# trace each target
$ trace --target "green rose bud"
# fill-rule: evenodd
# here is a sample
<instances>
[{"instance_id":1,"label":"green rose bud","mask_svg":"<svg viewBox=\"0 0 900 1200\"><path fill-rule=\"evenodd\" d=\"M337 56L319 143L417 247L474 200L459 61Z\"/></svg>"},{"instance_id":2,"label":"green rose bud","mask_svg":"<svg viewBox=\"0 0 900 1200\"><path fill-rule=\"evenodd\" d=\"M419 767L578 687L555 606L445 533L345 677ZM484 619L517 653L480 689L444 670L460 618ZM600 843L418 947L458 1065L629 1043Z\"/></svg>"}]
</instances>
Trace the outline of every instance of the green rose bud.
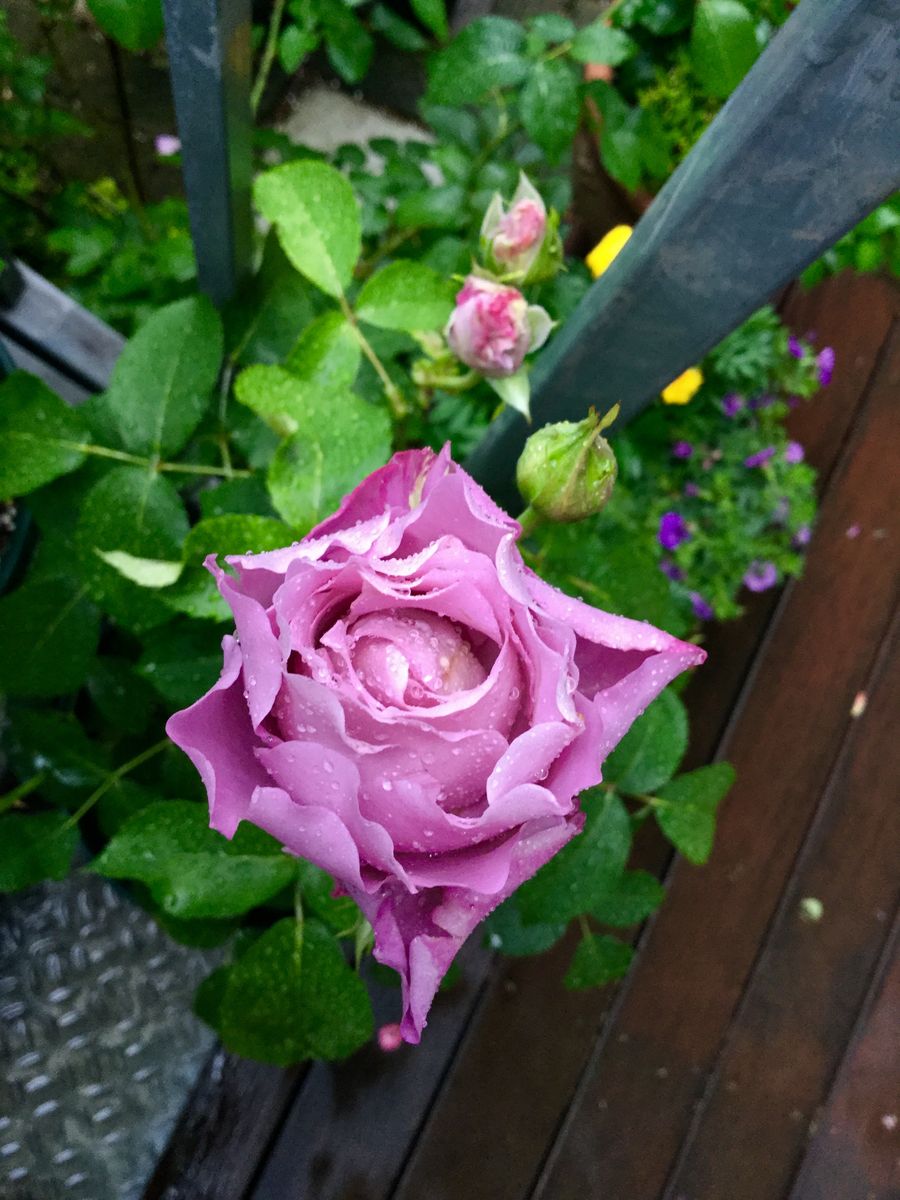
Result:
<instances>
[{"instance_id":1,"label":"green rose bud","mask_svg":"<svg viewBox=\"0 0 900 1200\"><path fill-rule=\"evenodd\" d=\"M610 498L617 474L615 455L602 433L617 417L619 409L617 405L601 419L592 408L586 419L580 422L563 422L546 425L529 437L517 464L517 486L531 513L525 523L528 527L535 518L557 522L575 522L599 512Z\"/></svg>"}]
</instances>

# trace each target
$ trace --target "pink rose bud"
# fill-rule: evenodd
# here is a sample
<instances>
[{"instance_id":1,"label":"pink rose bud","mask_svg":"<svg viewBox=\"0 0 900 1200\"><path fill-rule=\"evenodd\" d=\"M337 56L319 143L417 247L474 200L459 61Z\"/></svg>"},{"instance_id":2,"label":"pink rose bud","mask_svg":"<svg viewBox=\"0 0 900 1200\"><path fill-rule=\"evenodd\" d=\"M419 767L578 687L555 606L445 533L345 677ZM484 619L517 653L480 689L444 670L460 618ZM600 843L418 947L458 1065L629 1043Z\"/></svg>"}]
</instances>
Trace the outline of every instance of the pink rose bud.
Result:
<instances>
[{"instance_id":1,"label":"pink rose bud","mask_svg":"<svg viewBox=\"0 0 900 1200\"><path fill-rule=\"evenodd\" d=\"M551 318L542 307L530 305L518 289L470 274L456 298L456 307L449 320L445 333L451 350L465 364L491 379L515 375L527 354L544 344L552 326Z\"/></svg>"},{"instance_id":2,"label":"pink rose bud","mask_svg":"<svg viewBox=\"0 0 900 1200\"><path fill-rule=\"evenodd\" d=\"M579 833L585 821L578 795L600 782L603 761L646 707L679 672L703 661L705 652L641 621L613 615L558 592L526 567L516 543L521 528L444 451L403 451L361 483L308 537L282 549L206 560L234 617L234 635L223 638L223 672L206 694L167 722L168 734L198 768L208 792L211 826L230 839L244 820L272 834L287 851L324 869L355 902L372 926L375 959L399 973L402 985L401 1038L417 1043L442 977L476 925ZM378 1039L383 1048L396 1044L396 1026L387 1026Z\"/></svg>"},{"instance_id":3,"label":"pink rose bud","mask_svg":"<svg viewBox=\"0 0 900 1200\"><path fill-rule=\"evenodd\" d=\"M485 213L481 229L481 241L482 251L490 268L504 277L513 277L533 282L553 276L559 268L561 257L556 217L550 220L543 199L523 173L508 208L500 195L496 194Z\"/></svg>"},{"instance_id":4,"label":"pink rose bud","mask_svg":"<svg viewBox=\"0 0 900 1200\"><path fill-rule=\"evenodd\" d=\"M380 1027L377 1034L377 1039L379 1047L383 1052L388 1053L396 1051L403 1043L403 1038L400 1025L396 1023L389 1023Z\"/></svg>"}]
</instances>

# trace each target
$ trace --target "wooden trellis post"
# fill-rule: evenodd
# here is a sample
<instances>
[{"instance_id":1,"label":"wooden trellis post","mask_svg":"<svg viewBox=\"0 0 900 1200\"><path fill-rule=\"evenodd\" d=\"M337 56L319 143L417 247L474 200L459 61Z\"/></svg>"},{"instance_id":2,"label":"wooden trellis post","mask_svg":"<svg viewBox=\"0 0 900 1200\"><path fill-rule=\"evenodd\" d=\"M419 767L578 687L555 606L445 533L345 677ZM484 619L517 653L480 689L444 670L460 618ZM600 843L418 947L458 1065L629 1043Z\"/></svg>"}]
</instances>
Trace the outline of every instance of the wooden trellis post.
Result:
<instances>
[{"instance_id":1,"label":"wooden trellis post","mask_svg":"<svg viewBox=\"0 0 900 1200\"><path fill-rule=\"evenodd\" d=\"M218 306L226 302L249 271L251 255L251 144L252 122L250 107L251 41L251 0L163 0L171 78L182 150L183 170L200 287Z\"/></svg>"}]
</instances>

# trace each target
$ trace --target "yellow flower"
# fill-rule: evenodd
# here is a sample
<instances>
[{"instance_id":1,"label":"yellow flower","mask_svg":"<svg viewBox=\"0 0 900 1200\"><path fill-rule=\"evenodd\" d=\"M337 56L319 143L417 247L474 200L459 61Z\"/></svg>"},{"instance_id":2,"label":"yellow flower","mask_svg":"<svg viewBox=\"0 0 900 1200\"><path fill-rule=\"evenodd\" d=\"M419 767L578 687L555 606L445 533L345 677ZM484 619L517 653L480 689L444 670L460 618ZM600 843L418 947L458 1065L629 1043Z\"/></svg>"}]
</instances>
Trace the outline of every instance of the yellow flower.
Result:
<instances>
[{"instance_id":1,"label":"yellow flower","mask_svg":"<svg viewBox=\"0 0 900 1200\"><path fill-rule=\"evenodd\" d=\"M662 401L668 404L684 405L690 401L702 385L704 381L702 372L696 367L690 367L666 387L661 393Z\"/></svg>"},{"instance_id":2,"label":"yellow flower","mask_svg":"<svg viewBox=\"0 0 900 1200\"><path fill-rule=\"evenodd\" d=\"M632 234L632 227L627 225L618 225L609 231L586 257L585 261L592 275L596 279L605 272L626 244Z\"/></svg>"}]
</instances>

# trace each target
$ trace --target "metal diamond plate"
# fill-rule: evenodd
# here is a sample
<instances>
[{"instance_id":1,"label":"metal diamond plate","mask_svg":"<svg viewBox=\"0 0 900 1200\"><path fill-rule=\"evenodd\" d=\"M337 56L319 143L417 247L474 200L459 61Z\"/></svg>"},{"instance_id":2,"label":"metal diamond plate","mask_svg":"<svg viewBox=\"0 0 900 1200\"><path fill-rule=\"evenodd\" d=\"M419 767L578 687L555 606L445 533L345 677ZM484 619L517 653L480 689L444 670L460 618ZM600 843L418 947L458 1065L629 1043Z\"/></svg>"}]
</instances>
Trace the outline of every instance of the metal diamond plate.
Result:
<instances>
[{"instance_id":1,"label":"metal diamond plate","mask_svg":"<svg viewBox=\"0 0 900 1200\"><path fill-rule=\"evenodd\" d=\"M193 989L217 961L216 954L179 947L127 896L96 876L75 875L61 884L47 884L5 901L0 910L0 1048L5 1078L0 1081L0 1196L5 1200L137 1200L213 1041L211 1033L190 1012Z\"/></svg>"}]
</instances>

